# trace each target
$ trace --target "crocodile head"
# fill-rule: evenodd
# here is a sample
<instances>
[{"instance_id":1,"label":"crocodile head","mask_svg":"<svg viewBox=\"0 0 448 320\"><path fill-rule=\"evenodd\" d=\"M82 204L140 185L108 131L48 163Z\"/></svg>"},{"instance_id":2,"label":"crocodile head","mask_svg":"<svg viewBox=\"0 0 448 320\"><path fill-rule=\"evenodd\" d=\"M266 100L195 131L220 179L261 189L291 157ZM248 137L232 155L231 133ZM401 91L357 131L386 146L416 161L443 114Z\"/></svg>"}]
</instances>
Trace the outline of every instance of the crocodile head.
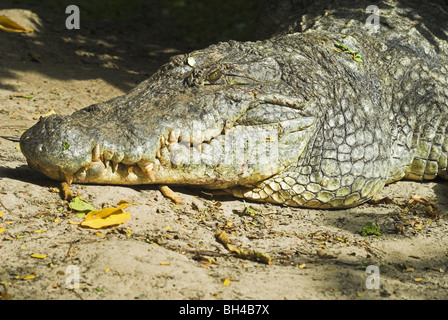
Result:
<instances>
[{"instance_id":1,"label":"crocodile head","mask_svg":"<svg viewBox=\"0 0 448 320\"><path fill-rule=\"evenodd\" d=\"M55 115L43 118L23 134L20 141L21 149L31 167L56 180L79 183L143 184L149 183L166 184L190 184L213 188L223 188L238 185L250 185L277 174L299 157L315 127L315 108L306 96L298 94L295 87L293 95L283 70L288 65L278 54L283 50L271 42L242 43L230 41L213 45L205 49L174 57L154 74L127 94L102 103L92 105L67 116Z\"/></svg>"}]
</instances>

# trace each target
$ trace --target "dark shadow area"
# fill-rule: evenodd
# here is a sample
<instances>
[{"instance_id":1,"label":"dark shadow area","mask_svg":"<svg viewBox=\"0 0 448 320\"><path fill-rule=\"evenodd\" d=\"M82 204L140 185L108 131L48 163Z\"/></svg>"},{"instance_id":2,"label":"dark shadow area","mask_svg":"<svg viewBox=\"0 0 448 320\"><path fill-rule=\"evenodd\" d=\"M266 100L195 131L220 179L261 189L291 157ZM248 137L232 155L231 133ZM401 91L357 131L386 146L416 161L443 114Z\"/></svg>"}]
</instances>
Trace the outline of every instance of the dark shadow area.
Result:
<instances>
[{"instance_id":1,"label":"dark shadow area","mask_svg":"<svg viewBox=\"0 0 448 320\"><path fill-rule=\"evenodd\" d=\"M423 279L425 279L425 285L432 288L439 295L437 299L446 299L448 288L444 279L444 273L437 270L439 268L444 268L444 263L445 257L441 256L433 256L430 265L426 259L402 258L397 258L394 262L384 263L379 263L373 259L365 258L359 258L358 262L348 261L340 257L336 260L320 260L315 264L316 268L320 263L321 272L322 276L327 279L327 286L341 293L341 295L351 297L355 299L388 299L396 297L397 294L405 295L417 292L421 292L421 299L425 298L424 294L417 284L416 280L416 274ZM374 266L378 267L379 275L379 288L367 288L366 284L369 280L370 273L366 273L367 266ZM403 289L399 285L407 284L408 293L401 292ZM414 272L406 272L406 270L411 264ZM329 269L337 270L339 272L328 272Z\"/></svg>"},{"instance_id":2,"label":"dark shadow area","mask_svg":"<svg viewBox=\"0 0 448 320\"><path fill-rule=\"evenodd\" d=\"M301 20L296 17L306 16L306 21L311 21L318 16L325 15L326 11L330 10L334 13L332 18L337 19L352 19L364 25L369 14L366 11L367 6L374 5L379 8L380 23L380 27L389 32L394 32L398 33L400 29L410 27L393 18L387 17L380 12L391 8L391 4L387 1L341 0L337 1L301 0L292 0L279 3L281 1L271 1L264 4L257 19L256 24L261 26L256 33L256 38L267 38L280 30L287 30L302 31ZM427 41L434 45L437 52L440 52L439 45L435 38L436 37L442 40L448 40L448 35L445 30L448 28L448 21L442 18L442 13L446 15L447 9L448 1L444 0L433 0L424 2L415 0L400 0L397 5L398 18L405 17L417 22L416 29L425 37ZM440 12L441 16L435 16L433 12ZM313 26L310 22L307 27ZM397 34L398 39L401 34Z\"/></svg>"},{"instance_id":3,"label":"dark shadow area","mask_svg":"<svg viewBox=\"0 0 448 320\"><path fill-rule=\"evenodd\" d=\"M55 0L33 1L27 0L17 1L5 0L0 3L0 9L22 9L29 10L37 15L42 25L41 30L33 35L13 34L0 31L0 43L9 48L0 57L0 89L14 90L14 86L2 84L2 80L14 78L14 71L26 71L30 68L56 79L87 79L100 78L126 92L150 75L173 55L197 49L219 41L232 40L253 40L270 36L287 25L296 24L297 29L300 15L307 15L309 19L322 14L329 8L337 8L335 19L350 17L364 23L366 19L365 1L329 1L293 0L282 3L278 1L266 2L260 8L261 0L235 1L214 1L201 2L189 0L139 0L79 1ZM436 7L441 13L444 0L434 0L430 3L415 1L400 1L398 5L405 16L418 21L417 29L438 49L434 36L447 41L448 35L444 32L448 27L448 22L433 16L429 7ZM81 28L77 30L68 30L64 24L68 16L64 9L71 4L79 5L81 14ZM394 30L398 22L381 17L380 22L383 27ZM390 7L385 1L373 1L372 4L384 9ZM409 12L416 12L412 17Z\"/></svg>"},{"instance_id":4,"label":"dark shadow area","mask_svg":"<svg viewBox=\"0 0 448 320\"><path fill-rule=\"evenodd\" d=\"M47 177L41 173L33 170L27 165L21 165L14 168L0 166L0 177L5 178L9 178L15 180L21 181L27 183L38 185L44 187L54 187L58 182L55 181Z\"/></svg>"},{"instance_id":5,"label":"dark shadow area","mask_svg":"<svg viewBox=\"0 0 448 320\"><path fill-rule=\"evenodd\" d=\"M433 189L436 196L435 202L436 201L439 207L439 210L443 212L447 212L448 210L448 191L447 193L448 187L448 181L440 179L435 180L437 183L434 187Z\"/></svg>"},{"instance_id":6,"label":"dark shadow area","mask_svg":"<svg viewBox=\"0 0 448 320\"><path fill-rule=\"evenodd\" d=\"M56 0L32 1L13 1L5 0L0 3L0 9L15 9L30 10L41 25L38 32L31 34L21 34L0 32L0 42L3 48L0 57L0 89L14 90L13 86L4 84L4 79L13 79L15 71L29 71L30 69L56 79L64 80L75 79L79 80L100 78L126 92L153 73L173 55L197 49L222 40L247 40L258 5L260 0L226 2L212 1L205 4L201 2L174 0L169 1L149 0L72 1ZM80 30L68 30L65 25L68 15L65 10L70 3L80 7Z\"/></svg>"},{"instance_id":7,"label":"dark shadow area","mask_svg":"<svg viewBox=\"0 0 448 320\"><path fill-rule=\"evenodd\" d=\"M407 199L400 200L395 198L391 195L391 200L399 200L391 204L381 203L372 205L369 201L359 206L355 214L349 209L329 210L329 214L325 216L325 225L330 226L356 234L369 222L374 222L378 224L384 237L400 237L404 238L417 235L419 233L426 233L433 223L439 221L446 223L448 216L444 214L448 213L448 181L437 178L437 180L418 182L422 184L436 182L433 188L435 197L426 199L435 203L436 207L434 212L424 212L425 204L414 203L412 206L407 202L414 196L421 196L417 194L409 194ZM414 230L410 223L413 221L423 221L423 227L421 231ZM379 215L375 209L379 207L390 209L389 213ZM404 226L404 230L400 231L400 226ZM403 205L397 205L400 201Z\"/></svg>"},{"instance_id":8,"label":"dark shadow area","mask_svg":"<svg viewBox=\"0 0 448 320\"><path fill-rule=\"evenodd\" d=\"M0 41L8 43L7 57L0 58L0 65L2 69L0 79L14 77L13 73L17 71L27 71L31 69L53 78L62 80L73 79L79 80L101 78L124 91L129 90L152 73L172 55L181 52L184 46L175 36L169 36L176 34L175 27L169 23L168 19L162 16L159 9L141 10L142 14L137 13L134 19L116 21L84 19L81 15L81 28L77 30L68 30L65 26L65 20L68 16L63 7L54 7L44 3L22 3L18 2L10 3L2 1L0 9L24 9L29 10L36 14L42 22L42 30L31 35L8 33L4 32L0 33ZM166 36L160 35L156 30L166 30ZM15 90L13 88L2 85L4 89Z\"/></svg>"},{"instance_id":9,"label":"dark shadow area","mask_svg":"<svg viewBox=\"0 0 448 320\"><path fill-rule=\"evenodd\" d=\"M61 182L49 178L43 174L30 168L28 165L20 165L14 168L0 166L0 177L7 178L44 187L53 187L58 186ZM173 191L193 196L198 196L207 200L224 201L231 201L237 199L231 195L213 194L211 191L196 187L184 186L169 186ZM121 187L127 187L139 191L158 190L158 185L115 185ZM92 186L96 185L101 186L100 184L88 184Z\"/></svg>"},{"instance_id":10,"label":"dark shadow area","mask_svg":"<svg viewBox=\"0 0 448 320\"><path fill-rule=\"evenodd\" d=\"M420 31L431 44L435 46L438 53L440 50L438 43L435 41L434 36L446 41L448 40L448 35L446 31L448 27L448 21L432 14L433 11L428 10L429 7L435 8L436 12L447 13L446 8L447 10L448 1L444 0L434 0L425 2L417 1L400 1L400 7L404 10L411 10L416 12L415 16L407 13L402 15L419 21L416 28ZM431 32L429 33L425 30L427 29ZM445 4L445 8L441 6ZM388 22L393 24L393 21Z\"/></svg>"}]
</instances>

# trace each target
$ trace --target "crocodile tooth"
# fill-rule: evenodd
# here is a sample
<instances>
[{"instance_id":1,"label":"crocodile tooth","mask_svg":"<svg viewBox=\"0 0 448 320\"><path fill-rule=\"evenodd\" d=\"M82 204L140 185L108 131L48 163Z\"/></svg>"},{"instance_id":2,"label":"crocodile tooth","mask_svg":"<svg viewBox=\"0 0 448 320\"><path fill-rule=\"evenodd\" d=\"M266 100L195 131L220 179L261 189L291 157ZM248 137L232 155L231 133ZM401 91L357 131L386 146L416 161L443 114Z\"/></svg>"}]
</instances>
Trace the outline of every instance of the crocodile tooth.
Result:
<instances>
[{"instance_id":1,"label":"crocodile tooth","mask_svg":"<svg viewBox=\"0 0 448 320\"><path fill-rule=\"evenodd\" d=\"M115 153L109 150L104 150L102 156L102 160L104 164L106 169L109 167L110 163L110 162L113 158L114 154Z\"/></svg>"},{"instance_id":2,"label":"crocodile tooth","mask_svg":"<svg viewBox=\"0 0 448 320\"><path fill-rule=\"evenodd\" d=\"M151 172L148 172L148 177L150 180L150 181L154 182L155 180L156 179L153 171L149 171Z\"/></svg>"},{"instance_id":3,"label":"crocodile tooth","mask_svg":"<svg viewBox=\"0 0 448 320\"><path fill-rule=\"evenodd\" d=\"M193 144L193 146L197 151L201 152L202 150L202 144L200 143L196 143L198 144Z\"/></svg>"},{"instance_id":4,"label":"crocodile tooth","mask_svg":"<svg viewBox=\"0 0 448 320\"><path fill-rule=\"evenodd\" d=\"M101 161L100 156L101 156L100 151L99 145L97 144L96 144L93 149L92 152L92 162L96 162Z\"/></svg>"},{"instance_id":5,"label":"crocodile tooth","mask_svg":"<svg viewBox=\"0 0 448 320\"><path fill-rule=\"evenodd\" d=\"M114 156L114 152L113 152L109 150L104 150L103 155L104 161L107 161L112 160L113 156Z\"/></svg>"},{"instance_id":6,"label":"crocodile tooth","mask_svg":"<svg viewBox=\"0 0 448 320\"><path fill-rule=\"evenodd\" d=\"M67 174L69 173L62 172L64 176L65 180L69 186L70 185L71 185L73 181L73 174Z\"/></svg>"},{"instance_id":7,"label":"crocodile tooth","mask_svg":"<svg viewBox=\"0 0 448 320\"><path fill-rule=\"evenodd\" d=\"M166 144L166 138L163 134L160 139L161 147L162 148L164 148Z\"/></svg>"},{"instance_id":8,"label":"crocodile tooth","mask_svg":"<svg viewBox=\"0 0 448 320\"><path fill-rule=\"evenodd\" d=\"M151 162L149 163L143 164L139 164L140 167L143 173L147 176L150 181L155 181L154 166L155 165Z\"/></svg>"},{"instance_id":9,"label":"crocodile tooth","mask_svg":"<svg viewBox=\"0 0 448 320\"><path fill-rule=\"evenodd\" d=\"M103 162L101 161L92 161L86 166L85 167L86 170L89 175L97 175L101 173L105 170L105 166Z\"/></svg>"},{"instance_id":10,"label":"crocodile tooth","mask_svg":"<svg viewBox=\"0 0 448 320\"><path fill-rule=\"evenodd\" d=\"M168 142L173 143L173 142L177 142L178 140L178 136L175 131L171 131L169 135Z\"/></svg>"},{"instance_id":11,"label":"crocodile tooth","mask_svg":"<svg viewBox=\"0 0 448 320\"><path fill-rule=\"evenodd\" d=\"M86 177L86 172L85 168L82 168L76 172L75 175L77 181L80 182L78 181L83 181Z\"/></svg>"},{"instance_id":12,"label":"crocodile tooth","mask_svg":"<svg viewBox=\"0 0 448 320\"><path fill-rule=\"evenodd\" d=\"M117 171L119 162L111 161L112 163L112 172L116 172Z\"/></svg>"}]
</instances>

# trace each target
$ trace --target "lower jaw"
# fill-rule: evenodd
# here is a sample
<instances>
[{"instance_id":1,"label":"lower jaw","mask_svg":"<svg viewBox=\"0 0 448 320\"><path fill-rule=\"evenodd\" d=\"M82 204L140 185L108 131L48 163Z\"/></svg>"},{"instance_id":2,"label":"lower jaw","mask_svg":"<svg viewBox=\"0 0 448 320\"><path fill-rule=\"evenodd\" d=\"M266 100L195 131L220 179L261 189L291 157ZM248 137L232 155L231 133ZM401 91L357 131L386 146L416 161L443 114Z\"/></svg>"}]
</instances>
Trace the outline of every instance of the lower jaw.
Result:
<instances>
[{"instance_id":1,"label":"lower jaw","mask_svg":"<svg viewBox=\"0 0 448 320\"><path fill-rule=\"evenodd\" d=\"M105 166L103 162L92 162L87 168L82 168L73 174L63 172L58 168L50 168L27 160L29 166L33 169L56 181L62 181L70 184L74 183L85 184L96 184L129 185L160 184L189 185L202 186L206 188L217 189L233 187L237 184L234 180L222 181L217 179L217 173L212 170L206 173L198 173L197 176L191 176L191 172L187 170L173 169L168 169L160 167L158 171L152 174L144 173L139 165L129 165L119 164L115 169L110 165Z\"/></svg>"},{"instance_id":2,"label":"lower jaw","mask_svg":"<svg viewBox=\"0 0 448 320\"><path fill-rule=\"evenodd\" d=\"M157 171L150 174L144 172L140 166L136 165L120 165L114 170L109 166L100 172L93 172L96 170L79 170L73 177L73 183L90 184L88 183L97 184L130 185L157 184L178 185L184 185L199 186L207 188L216 189L227 188L236 186L237 182L233 179L223 180L218 179L219 174L212 169L200 172L195 174L188 170L174 169L170 169L159 167ZM92 175L92 172L97 173Z\"/></svg>"}]
</instances>

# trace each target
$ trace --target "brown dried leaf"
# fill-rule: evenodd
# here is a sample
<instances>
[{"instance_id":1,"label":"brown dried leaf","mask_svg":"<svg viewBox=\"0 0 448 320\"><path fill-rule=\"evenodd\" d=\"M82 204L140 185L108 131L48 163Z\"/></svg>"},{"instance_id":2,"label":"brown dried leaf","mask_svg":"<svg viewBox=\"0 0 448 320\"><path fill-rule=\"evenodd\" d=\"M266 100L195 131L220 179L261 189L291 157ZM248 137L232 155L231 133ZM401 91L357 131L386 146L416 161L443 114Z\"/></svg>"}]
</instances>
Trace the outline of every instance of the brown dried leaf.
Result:
<instances>
[{"instance_id":1,"label":"brown dried leaf","mask_svg":"<svg viewBox=\"0 0 448 320\"><path fill-rule=\"evenodd\" d=\"M414 202L418 202L420 203L432 205L433 207L437 207L437 205L436 203L425 198L423 198L419 196L413 196L409 202L410 203Z\"/></svg>"},{"instance_id":2,"label":"brown dried leaf","mask_svg":"<svg viewBox=\"0 0 448 320\"><path fill-rule=\"evenodd\" d=\"M218 242L222 244L228 250L232 252L239 258L263 263L268 264L272 264L272 258L267 254L251 249L238 248L238 247L231 245L226 231L216 232L215 237Z\"/></svg>"}]
</instances>

